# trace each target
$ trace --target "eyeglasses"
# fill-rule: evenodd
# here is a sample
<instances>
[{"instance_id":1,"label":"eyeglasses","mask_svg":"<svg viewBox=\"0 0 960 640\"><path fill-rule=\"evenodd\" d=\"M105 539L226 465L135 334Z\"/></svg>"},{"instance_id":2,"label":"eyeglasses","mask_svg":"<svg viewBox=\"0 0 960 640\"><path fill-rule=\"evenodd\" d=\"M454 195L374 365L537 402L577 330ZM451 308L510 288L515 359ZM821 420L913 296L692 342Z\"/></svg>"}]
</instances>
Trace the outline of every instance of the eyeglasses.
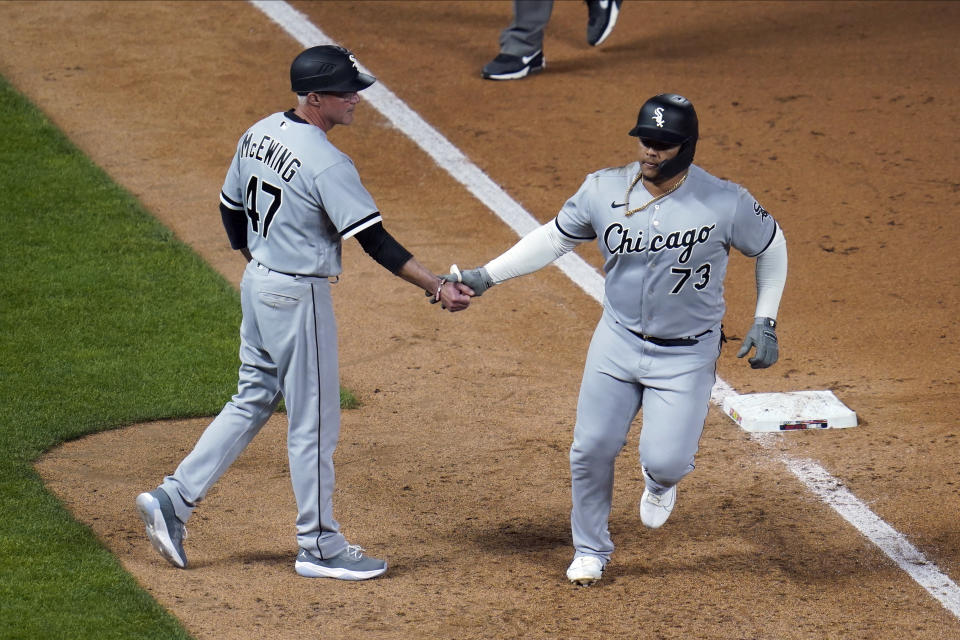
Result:
<instances>
[{"instance_id":1,"label":"eyeglasses","mask_svg":"<svg viewBox=\"0 0 960 640\"><path fill-rule=\"evenodd\" d=\"M659 151L671 149L680 145L682 143L677 143L665 142L648 138L640 138L640 143L647 148Z\"/></svg>"},{"instance_id":2,"label":"eyeglasses","mask_svg":"<svg viewBox=\"0 0 960 640\"><path fill-rule=\"evenodd\" d=\"M338 98L345 101L351 101L358 96L358 92L355 91L351 92L339 92L329 91L327 92L314 92L320 95L324 95L333 97Z\"/></svg>"}]
</instances>

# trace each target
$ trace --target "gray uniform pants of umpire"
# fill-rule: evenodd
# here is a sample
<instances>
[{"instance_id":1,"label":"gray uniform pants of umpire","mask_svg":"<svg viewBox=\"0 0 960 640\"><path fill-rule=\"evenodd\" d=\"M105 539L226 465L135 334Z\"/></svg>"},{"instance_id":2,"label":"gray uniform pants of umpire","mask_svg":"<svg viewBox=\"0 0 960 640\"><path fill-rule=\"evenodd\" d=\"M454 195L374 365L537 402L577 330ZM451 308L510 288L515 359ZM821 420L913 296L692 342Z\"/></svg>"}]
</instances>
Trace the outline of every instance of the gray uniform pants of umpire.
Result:
<instances>
[{"instance_id":1,"label":"gray uniform pants of umpire","mask_svg":"<svg viewBox=\"0 0 960 640\"><path fill-rule=\"evenodd\" d=\"M544 31L552 12L553 0L514 0L514 16L512 24L502 31L500 37L500 52L516 56L530 55L542 50L543 45Z\"/></svg>"}]
</instances>

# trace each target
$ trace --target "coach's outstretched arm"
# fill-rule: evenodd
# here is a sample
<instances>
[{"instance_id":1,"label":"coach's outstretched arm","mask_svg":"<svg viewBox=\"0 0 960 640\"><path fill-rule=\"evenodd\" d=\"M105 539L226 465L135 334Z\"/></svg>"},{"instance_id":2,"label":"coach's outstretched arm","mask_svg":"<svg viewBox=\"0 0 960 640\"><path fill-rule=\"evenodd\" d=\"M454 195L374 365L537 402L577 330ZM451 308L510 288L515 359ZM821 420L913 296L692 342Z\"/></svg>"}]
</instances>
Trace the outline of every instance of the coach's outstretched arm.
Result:
<instances>
[{"instance_id":1,"label":"coach's outstretched arm","mask_svg":"<svg viewBox=\"0 0 960 640\"><path fill-rule=\"evenodd\" d=\"M778 341L776 333L776 317L786 280L788 259L785 238L779 226L770 245L757 258L755 271L757 291L757 303L754 321L736 357L741 358L748 354L752 347L756 348L755 355L748 360L752 368L756 369L769 367L777 361L779 356Z\"/></svg>"},{"instance_id":2,"label":"coach's outstretched arm","mask_svg":"<svg viewBox=\"0 0 960 640\"><path fill-rule=\"evenodd\" d=\"M429 297L433 297L433 302L442 302L442 307L453 312L465 309L469 306L470 297L462 291L463 285L454 283L448 286L448 282L436 275L419 262L383 227L382 223L377 223L357 233L356 236L364 251L376 261L395 275L423 289Z\"/></svg>"},{"instance_id":3,"label":"coach's outstretched arm","mask_svg":"<svg viewBox=\"0 0 960 640\"><path fill-rule=\"evenodd\" d=\"M528 274L543 268L574 248L587 239L573 239L563 234L553 219L520 239L515 245L482 267L460 271L453 266L450 273L440 277L449 282L462 282L472 290L472 295L480 296L489 288L511 278Z\"/></svg>"}]
</instances>

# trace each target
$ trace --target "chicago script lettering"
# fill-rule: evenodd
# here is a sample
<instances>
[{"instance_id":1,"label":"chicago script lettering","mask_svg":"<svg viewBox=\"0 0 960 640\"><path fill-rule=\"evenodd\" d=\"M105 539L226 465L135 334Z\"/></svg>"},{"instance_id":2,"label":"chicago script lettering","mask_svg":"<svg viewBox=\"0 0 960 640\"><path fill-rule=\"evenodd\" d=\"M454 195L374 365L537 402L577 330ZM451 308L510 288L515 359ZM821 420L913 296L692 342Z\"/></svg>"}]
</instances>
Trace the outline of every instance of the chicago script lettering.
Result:
<instances>
[{"instance_id":1,"label":"chicago script lettering","mask_svg":"<svg viewBox=\"0 0 960 640\"><path fill-rule=\"evenodd\" d=\"M677 260L682 265L689 260L696 245L706 243L716 225L710 225L697 228L675 231L665 235L656 235L652 237L649 246L649 252L656 253L665 250L680 250ZM611 254L617 255L636 254L648 249L644 244L643 231L639 230L634 233L629 227L625 227L622 223L616 222L609 225L605 230L603 236L603 242L606 248Z\"/></svg>"}]
</instances>

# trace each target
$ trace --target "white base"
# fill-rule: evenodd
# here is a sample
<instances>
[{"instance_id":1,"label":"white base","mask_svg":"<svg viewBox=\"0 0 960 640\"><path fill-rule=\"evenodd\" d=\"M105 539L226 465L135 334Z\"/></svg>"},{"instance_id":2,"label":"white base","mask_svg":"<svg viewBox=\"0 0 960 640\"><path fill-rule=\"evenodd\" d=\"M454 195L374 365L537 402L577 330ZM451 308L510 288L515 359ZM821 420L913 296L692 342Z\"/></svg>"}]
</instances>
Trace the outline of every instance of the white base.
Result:
<instances>
[{"instance_id":1,"label":"white base","mask_svg":"<svg viewBox=\"0 0 960 640\"><path fill-rule=\"evenodd\" d=\"M745 430L752 432L770 432L812 429L845 428L857 426L856 414L837 399L831 391L799 391L783 393L765 393L734 395L724 399L722 407L723 411Z\"/></svg>"}]
</instances>

